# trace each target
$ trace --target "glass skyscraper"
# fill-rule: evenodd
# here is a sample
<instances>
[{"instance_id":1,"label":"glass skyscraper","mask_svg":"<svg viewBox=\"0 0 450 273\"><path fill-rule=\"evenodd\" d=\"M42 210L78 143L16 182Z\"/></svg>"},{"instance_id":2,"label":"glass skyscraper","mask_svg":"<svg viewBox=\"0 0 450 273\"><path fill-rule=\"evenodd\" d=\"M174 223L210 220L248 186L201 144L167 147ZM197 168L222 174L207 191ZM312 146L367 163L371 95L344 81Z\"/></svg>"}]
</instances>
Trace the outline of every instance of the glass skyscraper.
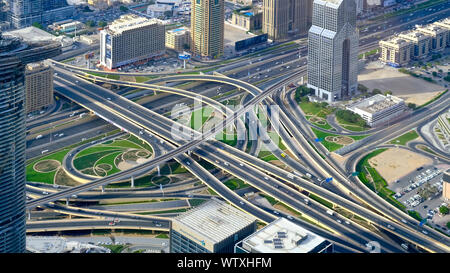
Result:
<instances>
[{"instance_id":1,"label":"glass skyscraper","mask_svg":"<svg viewBox=\"0 0 450 273\"><path fill-rule=\"evenodd\" d=\"M25 251L25 223L26 219L25 208L25 154L26 138L25 109L24 66L21 60L9 52L20 45L20 41L13 39L2 39L0 35L0 146L0 253L19 253Z\"/></svg>"},{"instance_id":2,"label":"glass skyscraper","mask_svg":"<svg viewBox=\"0 0 450 273\"><path fill-rule=\"evenodd\" d=\"M67 19L72 17L75 10L74 6L69 6L66 0L8 0L9 7L10 9L9 14L11 23L14 27L19 28L29 26L35 23L50 23L54 21L62 20Z\"/></svg>"},{"instance_id":3,"label":"glass skyscraper","mask_svg":"<svg viewBox=\"0 0 450 273\"><path fill-rule=\"evenodd\" d=\"M315 0L313 4L313 10L312 25L308 34L308 87L313 88L316 96L321 98L326 101L331 102L354 95L357 89L358 59L358 48L359 36L356 27L356 5L354 0Z\"/></svg>"}]
</instances>

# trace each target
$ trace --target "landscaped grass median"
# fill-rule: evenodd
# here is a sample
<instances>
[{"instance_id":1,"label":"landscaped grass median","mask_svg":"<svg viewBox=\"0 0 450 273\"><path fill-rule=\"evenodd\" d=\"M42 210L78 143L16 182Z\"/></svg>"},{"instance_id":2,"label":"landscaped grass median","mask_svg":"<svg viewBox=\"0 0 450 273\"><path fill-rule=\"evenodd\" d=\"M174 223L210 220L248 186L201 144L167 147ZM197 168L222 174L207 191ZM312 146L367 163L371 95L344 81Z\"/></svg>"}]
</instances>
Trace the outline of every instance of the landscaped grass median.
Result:
<instances>
[{"instance_id":1,"label":"landscaped grass median","mask_svg":"<svg viewBox=\"0 0 450 273\"><path fill-rule=\"evenodd\" d=\"M358 141L370 135L367 135L347 136L341 135L333 134L321 131L315 128L311 128L311 129L317 137L317 138L321 139L321 143L323 144L325 148L331 152L332 152L341 148L350 143L353 143L353 141ZM340 140L342 144L335 142L327 141L326 138L329 137L338 137Z\"/></svg>"},{"instance_id":2,"label":"landscaped grass median","mask_svg":"<svg viewBox=\"0 0 450 273\"><path fill-rule=\"evenodd\" d=\"M406 208L404 205L392 197L396 193L391 190L387 188L388 185L384 178L368 163L369 159L376 156L381 153L387 150L386 148L384 149L378 149L370 153L365 156L357 163L356 168L356 172L359 172L358 177L362 183L363 183L372 190L376 192L380 196L387 201L401 210L405 210ZM372 181L368 180L371 176Z\"/></svg>"},{"instance_id":3,"label":"landscaped grass median","mask_svg":"<svg viewBox=\"0 0 450 273\"><path fill-rule=\"evenodd\" d=\"M413 130L409 132L404 134L401 136L389 142L391 144L407 145L405 144L410 141L419 137L418 133L414 130Z\"/></svg>"},{"instance_id":4,"label":"landscaped grass median","mask_svg":"<svg viewBox=\"0 0 450 273\"><path fill-rule=\"evenodd\" d=\"M242 181L242 180L234 178L232 178L223 183L232 190L240 189L249 187L250 186Z\"/></svg>"}]
</instances>

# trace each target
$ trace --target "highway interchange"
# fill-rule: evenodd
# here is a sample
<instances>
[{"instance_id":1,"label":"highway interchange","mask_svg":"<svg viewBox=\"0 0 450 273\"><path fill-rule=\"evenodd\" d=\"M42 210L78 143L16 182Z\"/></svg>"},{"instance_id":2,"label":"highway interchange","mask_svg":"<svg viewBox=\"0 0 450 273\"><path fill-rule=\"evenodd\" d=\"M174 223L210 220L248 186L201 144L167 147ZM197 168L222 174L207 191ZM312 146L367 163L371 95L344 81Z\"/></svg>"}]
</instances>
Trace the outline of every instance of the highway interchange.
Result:
<instances>
[{"instance_id":1,"label":"highway interchange","mask_svg":"<svg viewBox=\"0 0 450 273\"><path fill-rule=\"evenodd\" d=\"M277 217L275 213L251 203L226 187L222 182L189 156L193 153L228 173L245 181L257 189L277 199L310 219L327 227L328 232L304 221L299 221L345 248L363 252L367 241L381 242L383 252L399 252L404 251L393 239L379 234L392 233L425 251L438 252L448 252L449 239L427 227L418 228L416 221L398 210L369 190L356 179L348 175L353 171L356 160L381 144L415 127L422 126L430 115L437 116L448 104L448 93L437 101L397 125L373 131L371 144L356 148L343 169L329 157L325 160L311 147L311 143L322 155L328 153L322 146L309 141L313 136L290 92L282 92L282 88L305 74L304 45L298 50L287 50L280 55L274 53L254 58L250 66L248 60L239 62L217 72L237 71L226 76L218 75L175 75L151 80L144 84L110 81L110 83L175 93L162 98L168 102L179 103L181 93L191 99L196 95L176 88L157 87L151 84L159 83L195 81L230 84L229 90L237 87L248 92L246 105L237 114L223 109L228 121L238 126L239 122L234 122L246 112L250 116L249 120L260 122L252 109L256 104L279 105L281 109L279 117L282 125L277 132L294 157L281 156L282 152L267 136L264 129L258 135L280 161L298 172L291 173L261 160L241 149L247 145L232 147L212 139L214 132L202 136L189 128L184 128L189 134L185 137L198 136L193 140L174 140L171 131L176 122L162 115L169 109L171 104L158 108L149 106L143 107L112 92L77 77L83 74L81 69L69 71L56 64L55 89L61 94L93 112L103 119L135 135L150 144L155 151L154 159L144 165L93 182L76 172L72 174L85 183L81 186L58 190L53 194L43 197L35 192L37 199L27 202L28 210L38 206L51 206L68 214L99 215L84 209L78 209L50 203L79 194L76 199L80 199L83 193L109 183L146 173L173 157L197 178L210 187L223 198L243 210L268 223ZM349 226L338 222L346 219L340 215L331 216L326 213L327 208L309 197L304 191L318 195L336 205L354 213L370 222L382 232L376 234L353 222ZM101 214L101 217L116 217L134 219L141 222L123 222L123 227L156 227L144 221L156 221L151 217L142 217L129 214ZM217 89L206 85L202 91L203 101L219 109L224 107L219 103L206 99L217 94ZM81 226L105 227L105 221L79 221ZM263 76L263 70L268 77L259 89L250 83L252 78L255 83ZM334 179L332 184L319 182L330 176ZM48 140L36 143L30 139L29 145L44 145ZM167 228L171 220L158 218ZM313 174L312 179L304 179L307 171ZM46 229L41 226L30 226L30 230ZM68 225L52 223L62 229ZM141 73L129 73L126 75L146 75ZM266 115L275 120L269 110ZM91 128L96 127L102 122L98 121ZM72 161L66 158L64 166ZM421 231L427 229L427 237ZM250 67L242 68L243 63ZM98 196L112 193L104 192Z\"/></svg>"}]
</instances>

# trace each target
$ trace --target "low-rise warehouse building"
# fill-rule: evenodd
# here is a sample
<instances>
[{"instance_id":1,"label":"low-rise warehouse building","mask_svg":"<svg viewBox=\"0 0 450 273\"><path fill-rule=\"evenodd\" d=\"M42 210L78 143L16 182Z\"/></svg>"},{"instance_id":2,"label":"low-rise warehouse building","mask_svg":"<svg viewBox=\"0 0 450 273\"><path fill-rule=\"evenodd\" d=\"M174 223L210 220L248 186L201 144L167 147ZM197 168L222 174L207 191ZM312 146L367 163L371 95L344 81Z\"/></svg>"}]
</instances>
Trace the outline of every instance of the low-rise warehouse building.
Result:
<instances>
[{"instance_id":1,"label":"low-rise warehouse building","mask_svg":"<svg viewBox=\"0 0 450 273\"><path fill-rule=\"evenodd\" d=\"M235 253L329 253L333 252L333 244L322 237L288 220L284 218L279 218L272 222L265 227L252 234L235 245Z\"/></svg>"},{"instance_id":2,"label":"low-rise warehouse building","mask_svg":"<svg viewBox=\"0 0 450 273\"><path fill-rule=\"evenodd\" d=\"M363 100L354 104L347 106L347 109L357 114L363 118L369 126L373 127L384 124L389 121L397 117L403 113L406 109L406 105L403 99L390 95L385 96L380 94L371 97Z\"/></svg>"}]
</instances>

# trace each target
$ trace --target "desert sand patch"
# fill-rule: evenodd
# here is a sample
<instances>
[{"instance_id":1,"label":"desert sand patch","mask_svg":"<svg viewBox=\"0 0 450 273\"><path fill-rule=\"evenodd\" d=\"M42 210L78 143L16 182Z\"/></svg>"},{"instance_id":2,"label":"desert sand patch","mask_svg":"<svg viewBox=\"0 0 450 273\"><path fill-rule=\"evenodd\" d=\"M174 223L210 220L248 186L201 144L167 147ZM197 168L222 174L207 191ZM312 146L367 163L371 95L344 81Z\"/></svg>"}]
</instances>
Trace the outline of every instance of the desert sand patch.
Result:
<instances>
[{"instance_id":1,"label":"desert sand patch","mask_svg":"<svg viewBox=\"0 0 450 273\"><path fill-rule=\"evenodd\" d=\"M370 159L369 162L371 166L375 168L386 181L389 184L394 182L404 176L410 173L419 167L426 165L433 164L431 159L402 148L392 148L394 149L389 149Z\"/></svg>"},{"instance_id":2,"label":"desert sand patch","mask_svg":"<svg viewBox=\"0 0 450 273\"><path fill-rule=\"evenodd\" d=\"M436 96L446 88L433 83L430 83L422 79L416 78L400 72L395 68L383 66L377 63L369 63L366 67L358 76L358 82L367 87L370 91L376 88L383 92L388 90L392 91L394 96L397 96L405 100L406 103L414 103L417 105L421 105L427 102Z\"/></svg>"}]
</instances>

